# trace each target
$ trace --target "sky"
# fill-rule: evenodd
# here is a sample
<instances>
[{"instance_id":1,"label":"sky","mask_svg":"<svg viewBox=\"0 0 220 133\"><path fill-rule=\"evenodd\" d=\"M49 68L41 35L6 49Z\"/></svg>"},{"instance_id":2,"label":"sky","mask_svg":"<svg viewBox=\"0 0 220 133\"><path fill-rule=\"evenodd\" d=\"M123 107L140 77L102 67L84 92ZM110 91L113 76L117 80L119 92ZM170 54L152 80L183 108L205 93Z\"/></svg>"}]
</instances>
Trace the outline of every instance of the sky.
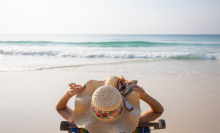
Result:
<instances>
[{"instance_id":1,"label":"sky","mask_svg":"<svg viewBox=\"0 0 220 133\"><path fill-rule=\"evenodd\" d=\"M0 0L0 34L220 34L220 0Z\"/></svg>"}]
</instances>

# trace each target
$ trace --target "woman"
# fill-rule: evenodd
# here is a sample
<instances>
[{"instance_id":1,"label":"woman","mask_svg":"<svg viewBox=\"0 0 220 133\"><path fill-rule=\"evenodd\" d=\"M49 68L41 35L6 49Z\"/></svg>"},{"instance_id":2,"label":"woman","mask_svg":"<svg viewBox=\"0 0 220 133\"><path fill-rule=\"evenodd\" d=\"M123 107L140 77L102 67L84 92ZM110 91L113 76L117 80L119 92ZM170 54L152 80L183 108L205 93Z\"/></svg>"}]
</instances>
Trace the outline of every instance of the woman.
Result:
<instances>
[{"instance_id":1,"label":"woman","mask_svg":"<svg viewBox=\"0 0 220 133\"><path fill-rule=\"evenodd\" d=\"M160 116L161 116L164 110L161 104L156 100L150 96L145 92L143 88L137 85L138 86L132 89L132 90L137 92L138 94L140 99L147 103L150 107L150 109L149 110L142 113L140 117L139 122L142 123L152 121L156 119ZM72 84L69 84L70 89L59 99L55 106L56 109L61 116L69 122L74 123L73 112L73 110L67 106L67 104L70 98L84 91L86 86L82 87L81 85L75 85L74 83L70 83Z\"/></svg>"}]
</instances>

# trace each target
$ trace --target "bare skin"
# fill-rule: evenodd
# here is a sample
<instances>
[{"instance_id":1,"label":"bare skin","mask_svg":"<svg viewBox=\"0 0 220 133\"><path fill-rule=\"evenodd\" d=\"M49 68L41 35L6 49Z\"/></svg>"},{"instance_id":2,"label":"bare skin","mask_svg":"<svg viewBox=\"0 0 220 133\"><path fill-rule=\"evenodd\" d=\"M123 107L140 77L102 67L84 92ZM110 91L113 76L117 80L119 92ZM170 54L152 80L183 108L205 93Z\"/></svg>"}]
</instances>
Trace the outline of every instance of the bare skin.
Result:
<instances>
[{"instance_id":1,"label":"bare skin","mask_svg":"<svg viewBox=\"0 0 220 133\"><path fill-rule=\"evenodd\" d=\"M156 119L160 116L161 116L164 111L164 110L161 104L156 100L147 94L142 87L138 86L135 88L133 88L133 91L136 91L138 94L140 99L147 103L150 107L150 109L142 113L140 117L139 122L142 123L152 121ZM59 99L55 106L55 107L57 111L63 118L69 122L70 122L74 123L73 112L73 110L67 106L67 104L70 98L79 93L83 92L86 89L80 85L76 85L72 83L70 84L69 85L70 89Z\"/></svg>"}]
</instances>

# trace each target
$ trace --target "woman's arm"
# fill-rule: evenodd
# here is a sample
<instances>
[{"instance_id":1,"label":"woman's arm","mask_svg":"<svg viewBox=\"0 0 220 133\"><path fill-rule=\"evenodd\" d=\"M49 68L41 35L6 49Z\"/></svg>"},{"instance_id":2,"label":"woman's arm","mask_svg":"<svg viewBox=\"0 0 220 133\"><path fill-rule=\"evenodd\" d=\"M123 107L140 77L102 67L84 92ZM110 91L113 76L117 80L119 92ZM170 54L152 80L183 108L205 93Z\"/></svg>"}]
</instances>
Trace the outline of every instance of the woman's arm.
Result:
<instances>
[{"instance_id":1,"label":"woman's arm","mask_svg":"<svg viewBox=\"0 0 220 133\"><path fill-rule=\"evenodd\" d=\"M156 119L160 116L161 116L164 111L164 110L161 104L156 100L147 94L142 87L137 86L137 87L132 89L135 91L137 91L140 98L141 99L147 103L150 107L151 108L147 111L142 113L140 117L139 122L142 123L152 121Z\"/></svg>"},{"instance_id":2,"label":"woman's arm","mask_svg":"<svg viewBox=\"0 0 220 133\"><path fill-rule=\"evenodd\" d=\"M56 109L59 114L65 119L69 122L73 122L72 123L74 122L73 114L73 110L67 106L67 104L70 98L75 95L83 91L85 88L80 85L75 85L72 83L68 85L70 86L70 88L57 102L55 106Z\"/></svg>"}]
</instances>

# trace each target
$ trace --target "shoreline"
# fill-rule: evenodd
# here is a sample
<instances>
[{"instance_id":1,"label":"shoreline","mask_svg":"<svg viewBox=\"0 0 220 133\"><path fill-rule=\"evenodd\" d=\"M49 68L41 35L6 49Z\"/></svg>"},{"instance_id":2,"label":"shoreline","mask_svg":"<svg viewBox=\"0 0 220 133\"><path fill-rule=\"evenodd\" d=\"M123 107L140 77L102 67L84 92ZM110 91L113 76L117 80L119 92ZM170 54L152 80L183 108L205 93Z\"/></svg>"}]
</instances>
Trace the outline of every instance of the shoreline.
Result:
<instances>
[{"instance_id":1,"label":"shoreline","mask_svg":"<svg viewBox=\"0 0 220 133\"><path fill-rule=\"evenodd\" d=\"M89 72L75 71L77 72L70 70L52 70L46 69L48 70L37 70L21 71L0 71L0 75L2 73L20 73L25 72L23 73L28 72L26 73L31 72L53 72L51 71L56 72L62 72L77 73L95 73L93 74L97 73L101 74L105 73L106 74L110 74L115 73L115 74L119 73L126 74L143 75L149 75L154 76L152 75L163 76L175 76L190 77L220 77L220 75L210 75L206 76L202 75L191 75L175 74L164 74L166 73L162 74L146 73L130 73L126 72L128 73L124 72L107 72L93 71Z\"/></svg>"}]
</instances>

